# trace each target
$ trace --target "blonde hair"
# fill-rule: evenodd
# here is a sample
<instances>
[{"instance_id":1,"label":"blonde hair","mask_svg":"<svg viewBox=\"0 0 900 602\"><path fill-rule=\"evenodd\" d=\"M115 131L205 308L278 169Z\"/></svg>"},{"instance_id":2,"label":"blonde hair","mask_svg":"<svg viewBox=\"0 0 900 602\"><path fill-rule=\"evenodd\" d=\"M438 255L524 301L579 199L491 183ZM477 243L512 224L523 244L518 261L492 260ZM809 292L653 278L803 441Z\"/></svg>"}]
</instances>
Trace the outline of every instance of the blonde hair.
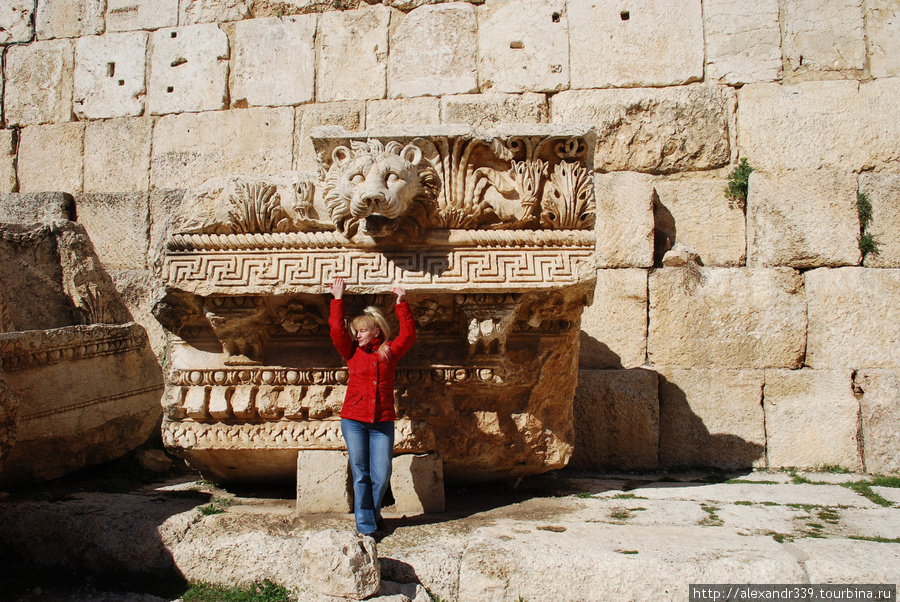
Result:
<instances>
[{"instance_id":1,"label":"blonde hair","mask_svg":"<svg viewBox=\"0 0 900 602\"><path fill-rule=\"evenodd\" d=\"M388 343L391 334L390 327L382 311L373 306L369 306L364 309L362 314L355 317L349 323L351 333L354 339L359 328L365 327L371 329L378 328L381 332L384 341L378 350L379 357L383 362L389 359L391 352Z\"/></svg>"}]
</instances>

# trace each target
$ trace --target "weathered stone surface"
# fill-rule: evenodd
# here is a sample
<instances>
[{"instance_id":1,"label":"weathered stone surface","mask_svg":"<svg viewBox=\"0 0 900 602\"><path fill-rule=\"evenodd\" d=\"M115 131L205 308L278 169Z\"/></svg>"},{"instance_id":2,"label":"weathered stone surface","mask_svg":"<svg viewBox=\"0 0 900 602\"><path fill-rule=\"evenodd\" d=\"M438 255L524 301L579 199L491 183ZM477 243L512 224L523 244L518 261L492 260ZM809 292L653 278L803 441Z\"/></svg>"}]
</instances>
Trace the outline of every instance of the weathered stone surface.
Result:
<instances>
[{"instance_id":1,"label":"weathered stone surface","mask_svg":"<svg viewBox=\"0 0 900 602\"><path fill-rule=\"evenodd\" d=\"M872 206L872 219L866 230L877 242L878 253L870 253L865 256L864 263L865 267L882 268L900 268L900 240L894 235L900 227L900 175L865 173L859 175L859 192L865 194Z\"/></svg>"},{"instance_id":2,"label":"weathered stone surface","mask_svg":"<svg viewBox=\"0 0 900 602\"><path fill-rule=\"evenodd\" d=\"M148 195L145 191L140 193L98 194L83 194L76 197L77 220L84 225L91 239L98 256L106 269L145 269L146 263L149 231Z\"/></svg>"},{"instance_id":3,"label":"weathered stone surface","mask_svg":"<svg viewBox=\"0 0 900 602\"><path fill-rule=\"evenodd\" d=\"M148 190L149 184L151 140L154 120L144 117L100 121L88 123L85 127L84 142L84 189L85 193L104 192L136 192Z\"/></svg>"},{"instance_id":4,"label":"weathered stone surface","mask_svg":"<svg viewBox=\"0 0 900 602\"><path fill-rule=\"evenodd\" d=\"M114 285L133 320L144 328L147 334L151 350L161 365L167 355L166 342L166 334L163 328L152 314L152 307L155 299L161 296L161 283L154 276L150 270L109 270Z\"/></svg>"},{"instance_id":5,"label":"weathered stone surface","mask_svg":"<svg viewBox=\"0 0 900 602\"><path fill-rule=\"evenodd\" d=\"M255 108L255 109L163 116L154 127L151 161L151 187L159 189L173 189L197 186L207 179L225 173L277 173L289 170L291 162L294 108Z\"/></svg>"},{"instance_id":6,"label":"weathered stone surface","mask_svg":"<svg viewBox=\"0 0 900 602\"><path fill-rule=\"evenodd\" d=\"M858 246L859 224L856 205L857 178L854 173L819 171L753 172L750 176L747 210L747 250L749 266L783 266L803 268L828 266L857 265L861 259Z\"/></svg>"},{"instance_id":7,"label":"weathered stone surface","mask_svg":"<svg viewBox=\"0 0 900 602\"><path fill-rule=\"evenodd\" d=\"M565 3L559 0L510 0L486 4L479 8L478 48L479 52L479 81L481 90L512 93L557 91L567 88L569 84L569 56L568 23L566 16Z\"/></svg>"},{"instance_id":8,"label":"weathered stone surface","mask_svg":"<svg viewBox=\"0 0 900 602\"><path fill-rule=\"evenodd\" d=\"M646 359L647 331L647 271L639 269L599 269L597 273L597 284L592 305L586 307L582 315L579 364L580 369L631 368L643 365Z\"/></svg>"},{"instance_id":9,"label":"weathered stone surface","mask_svg":"<svg viewBox=\"0 0 900 602\"><path fill-rule=\"evenodd\" d=\"M595 230L597 234L597 265L601 268L638 267L648 268L652 266L654 249L653 178L644 174L625 172L623 173L597 174L595 178L595 188L597 215Z\"/></svg>"},{"instance_id":10,"label":"weathered stone surface","mask_svg":"<svg viewBox=\"0 0 900 602\"><path fill-rule=\"evenodd\" d=\"M178 25L178 0L106 0L106 32L141 30L153 30L165 27L174 27Z\"/></svg>"},{"instance_id":11,"label":"weathered stone surface","mask_svg":"<svg viewBox=\"0 0 900 602\"><path fill-rule=\"evenodd\" d=\"M17 190L18 186L16 171L16 157L18 142L18 132L11 130L0 130L0 194L13 192Z\"/></svg>"},{"instance_id":12,"label":"weathered stone surface","mask_svg":"<svg viewBox=\"0 0 900 602\"><path fill-rule=\"evenodd\" d=\"M103 33L105 26L104 14L105 10L105 0L44 0L38 3L36 15L36 30L38 39L61 38L70 38Z\"/></svg>"},{"instance_id":13,"label":"weathered stone surface","mask_svg":"<svg viewBox=\"0 0 900 602\"><path fill-rule=\"evenodd\" d=\"M431 95L462 94L476 92L478 88L477 73L477 49L478 41L475 8L467 2L451 2L451 3L423 6L409 13L397 26L391 36L391 48L388 60L388 95L392 98Z\"/></svg>"},{"instance_id":14,"label":"weathered stone surface","mask_svg":"<svg viewBox=\"0 0 900 602\"><path fill-rule=\"evenodd\" d=\"M781 31L779 21L779 6L777 0L762 0L751 5L737 0L707 0L704 4L704 20L706 40L707 76L730 85L764 81L772 81L780 79L782 67L781 42Z\"/></svg>"},{"instance_id":15,"label":"weathered stone surface","mask_svg":"<svg viewBox=\"0 0 900 602\"><path fill-rule=\"evenodd\" d=\"M227 90L228 57L229 49L227 35L216 25L211 23L184 27L159 29L151 35L150 75L147 99L147 112L154 114L205 111L214 111L224 107Z\"/></svg>"},{"instance_id":16,"label":"weathered stone surface","mask_svg":"<svg viewBox=\"0 0 900 602\"><path fill-rule=\"evenodd\" d=\"M900 112L900 78L886 78L863 83L852 81L811 81L788 86L761 83L745 85L738 93L738 144L742 156L748 157L752 166L762 170L817 169L831 169L856 172L895 166L900 162L900 124L883 118Z\"/></svg>"},{"instance_id":17,"label":"weathered stone surface","mask_svg":"<svg viewBox=\"0 0 900 602\"><path fill-rule=\"evenodd\" d=\"M660 406L658 396L658 379L656 373L646 370L579 370L574 406L576 430L575 448L569 467L584 469L650 470L656 468L660 435Z\"/></svg>"},{"instance_id":18,"label":"weathered stone surface","mask_svg":"<svg viewBox=\"0 0 900 602\"><path fill-rule=\"evenodd\" d=\"M866 472L878 474L900 473L900 451L896 443L900 438L900 376L896 371L873 369L859 371L854 378L854 389L859 399L861 418L861 428L863 459Z\"/></svg>"},{"instance_id":19,"label":"weathered stone surface","mask_svg":"<svg viewBox=\"0 0 900 602\"><path fill-rule=\"evenodd\" d=\"M445 509L444 484L442 462L439 454L401 454L394 457L392 465L391 488L395 503L391 508L394 511L408 516L425 513L442 513Z\"/></svg>"},{"instance_id":20,"label":"weathered stone surface","mask_svg":"<svg viewBox=\"0 0 900 602\"><path fill-rule=\"evenodd\" d=\"M744 264L746 253L746 221L743 211L729 202L724 195L725 179L701 180L688 179L668 180L660 179L653 182L657 196L655 227L657 235L663 234L668 245L682 243L692 248L700 257L704 266L736 267Z\"/></svg>"},{"instance_id":21,"label":"weathered stone surface","mask_svg":"<svg viewBox=\"0 0 900 602\"><path fill-rule=\"evenodd\" d=\"M353 506L352 501L350 469L346 452L331 450L301 450L297 458L297 496L296 511L300 513L345 513L352 512Z\"/></svg>"},{"instance_id":22,"label":"weathered stone surface","mask_svg":"<svg viewBox=\"0 0 900 602\"><path fill-rule=\"evenodd\" d=\"M659 409L659 458L661 467L707 466L724 469L733 469L766 466L766 423L762 402L764 375L763 370L711 370L694 368L685 370L662 370L660 374Z\"/></svg>"},{"instance_id":23,"label":"weathered stone surface","mask_svg":"<svg viewBox=\"0 0 900 602\"><path fill-rule=\"evenodd\" d=\"M2 470L4 460L14 446L17 438L17 429L20 402L18 398L6 383L5 379L0 374L0 470ZM0 318L0 332L6 332L7 325L1 315Z\"/></svg>"},{"instance_id":24,"label":"weathered stone surface","mask_svg":"<svg viewBox=\"0 0 900 602\"><path fill-rule=\"evenodd\" d=\"M900 294L900 270L880 270L860 268L823 269L806 272L805 277L808 302L809 329L806 365L815 369L860 368L900 368L900 312L896 300Z\"/></svg>"},{"instance_id":25,"label":"weathered stone surface","mask_svg":"<svg viewBox=\"0 0 900 602\"><path fill-rule=\"evenodd\" d=\"M317 169L316 152L310 137L311 131L314 127L323 126L340 126L350 131L356 131L365 129L366 117L366 107L364 102L344 102L334 103L315 104L297 107L295 115L294 140L295 155L293 169L298 170L309 171Z\"/></svg>"},{"instance_id":26,"label":"weathered stone surface","mask_svg":"<svg viewBox=\"0 0 900 602\"><path fill-rule=\"evenodd\" d=\"M58 193L0 194L0 223L13 223L26 225L38 222L49 222L62 219L69 220L75 217L73 197L69 194L57 192Z\"/></svg>"},{"instance_id":27,"label":"weathered stone surface","mask_svg":"<svg viewBox=\"0 0 900 602\"><path fill-rule=\"evenodd\" d=\"M30 41L34 36L33 16L36 4L31 0L9 0L0 7L0 44L7 44Z\"/></svg>"},{"instance_id":28,"label":"weathered stone surface","mask_svg":"<svg viewBox=\"0 0 900 602\"><path fill-rule=\"evenodd\" d=\"M184 189L164 190L151 190L149 217L150 221L149 238L149 244L147 264L154 272L162 267L162 255L167 237L171 234L175 219L181 208L185 193Z\"/></svg>"},{"instance_id":29,"label":"weathered stone surface","mask_svg":"<svg viewBox=\"0 0 900 602\"><path fill-rule=\"evenodd\" d=\"M782 27L784 34L783 49L786 66L796 75L810 74L820 78L824 73L851 70L858 72L864 68L866 56L865 25L861 0L794 0L783 6ZM822 35L825 30L828 34Z\"/></svg>"},{"instance_id":30,"label":"weathered stone surface","mask_svg":"<svg viewBox=\"0 0 900 602\"><path fill-rule=\"evenodd\" d=\"M802 277L794 270L783 268L761 269L713 268L666 268L650 273L649 284L650 306L649 310L648 355L652 365L690 369L697 367L735 369L766 368L796 368L802 364L806 345L806 304Z\"/></svg>"},{"instance_id":31,"label":"weathered stone surface","mask_svg":"<svg viewBox=\"0 0 900 602\"><path fill-rule=\"evenodd\" d=\"M28 127L21 130L17 166L20 192L62 191L72 193L82 192L83 176L84 123L62 123Z\"/></svg>"},{"instance_id":32,"label":"weathered stone surface","mask_svg":"<svg viewBox=\"0 0 900 602\"><path fill-rule=\"evenodd\" d=\"M440 99L433 97L418 97L414 98L368 101L366 105L366 117L365 122L368 128L378 127L388 125L407 125L418 124L423 125L440 123Z\"/></svg>"},{"instance_id":33,"label":"weathered stone surface","mask_svg":"<svg viewBox=\"0 0 900 602\"><path fill-rule=\"evenodd\" d=\"M894 0L868 0L865 4L866 32L868 44L868 57L870 73L874 78L900 76L900 40L896 34L896 25L897 19L900 14L900 8Z\"/></svg>"},{"instance_id":34,"label":"weathered stone surface","mask_svg":"<svg viewBox=\"0 0 900 602\"><path fill-rule=\"evenodd\" d=\"M895 583L900 581L900 550L895 546L886 546L880 542L805 538L792 543L805 557L804 566L811 583Z\"/></svg>"},{"instance_id":35,"label":"weathered stone surface","mask_svg":"<svg viewBox=\"0 0 900 602\"><path fill-rule=\"evenodd\" d=\"M145 83L147 32L127 32L79 38L76 42L75 51L74 90L73 103L75 114L82 119L96 119L139 115L143 112L146 89Z\"/></svg>"},{"instance_id":36,"label":"weathered stone surface","mask_svg":"<svg viewBox=\"0 0 900 602\"><path fill-rule=\"evenodd\" d=\"M306 568L307 582L317 591L323 594L359 600L366 598L377 592L380 584L380 567L374 540L370 537L333 529L329 529L313 534L303 546L302 558Z\"/></svg>"},{"instance_id":37,"label":"weathered stone surface","mask_svg":"<svg viewBox=\"0 0 900 602\"><path fill-rule=\"evenodd\" d=\"M251 7L253 3L251 0L179 0L179 25L188 25L206 23L237 21L248 18L251 14Z\"/></svg>"},{"instance_id":38,"label":"weathered stone surface","mask_svg":"<svg viewBox=\"0 0 900 602\"><path fill-rule=\"evenodd\" d=\"M74 55L73 43L68 40L52 40L12 46L6 51L4 75L4 118L7 126L20 126L53 122L71 121L72 115Z\"/></svg>"},{"instance_id":39,"label":"weathered stone surface","mask_svg":"<svg viewBox=\"0 0 900 602\"><path fill-rule=\"evenodd\" d=\"M838 466L853 471L862 470L857 434L860 406L853 392L850 370L767 370L765 376L764 403L769 467L798 467L813 468L827 466Z\"/></svg>"},{"instance_id":40,"label":"weathered stone surface","mask_svg":"<svg viewBox=\"0 0 900 602\"><path fill-rule=\"evenodd\" d=\"M324 13L319 17L319 28L317 36L318 53L317 78L317 100L321 102L385 98L387 86L388 30L393 10L381 5L348 11L332 11Z\"/></svg>"},{"instance_id":41,"label":"weathered stone surface","mask_svg":"<svg viewBox=\"0 0 900 602\"><path fill-rule=\"evenodd\" d=\"M700 257L693 248L694 247L681 243L676 243L662 256L662 267L694 268L703 265Z\"/></svg>"},{"instance_id":42,"label":"weathered stone surface","mask_svg":"<svg viewBox=\"0 0 900 602\"><path fill-rule=\"evenodd\" d=\"M575 0L567 3L571 60L571 80L573 88L641 87L675 85L701 80L703 76L704 44L701 4L694 2L687 5L671 0L654 0L624 9L616 4L600 4L587 0Z\"/></svg>"},{"instance_id":43,"label":"weathered stone surface","mask_svg":"<svg viewBox=\"0 0 900 602\"><path fill-rule=\"evenodd\" d=\"M548 110L545 96L540 94L527 93L522 95L502 94L480 94L445 96L441 98L441 122L446 123L463 123L484 128L504 123L544 123L548 121Z\"/></svg>"},{"instance_id":44,"label":"weathered stone surface","mask_svg":"<svg viewBox=\"0 0 900 602\"><path fill-rule=\"evenodd\" d=\"M235 52L231 100L233 107L297 105L314 99L316 15L303 15L294 17L253 19L239 22L235 25Z\"/></svg>"},{"instance_id":45,"label":"weathered stone surface","mask_svg":"<svg viewBox=\"0 0 900 602\"><path fill-rule=\"evenodd\" d=\"M727 165L730 159L730 133L735 104L735 94L728 89L698 85L673 88L625 90L575 90L559 92L550 99L551 123L583 123L597 126L597 148L593 165L599 171L614 171L627 170L657 173L704 170Z\"/></svg>"}]
</instances>

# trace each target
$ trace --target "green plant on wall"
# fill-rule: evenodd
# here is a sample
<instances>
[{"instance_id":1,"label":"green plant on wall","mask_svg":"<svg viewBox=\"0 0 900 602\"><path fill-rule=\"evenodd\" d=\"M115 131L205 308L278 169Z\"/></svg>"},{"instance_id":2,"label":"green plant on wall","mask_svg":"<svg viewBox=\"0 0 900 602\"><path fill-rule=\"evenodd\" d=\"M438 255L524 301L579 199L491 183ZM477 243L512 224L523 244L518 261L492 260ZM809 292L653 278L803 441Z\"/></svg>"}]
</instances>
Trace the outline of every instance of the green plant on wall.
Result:
<instances>
[{"instance_id":1,"label":"green plant on wall","mask_svg":"<svg viewBox=\"0 0 900 602\"><path fill-rule=\"evenodd\" d=\"M872 205L865 193L861 192L857 192L857 208L860 226L860 233L858 239L858 246L864 260L868 254L877 255L879 252L878 243L872 234L868 232L868 228L871 222L873 215L873 210Z\"/></svg>"},{"instance_id":2,"label":"green plant on wall","mask_svg":"<svg viewBox=\"0 0 900 602\"><path fill-rule=\"evenodd\" d=\"M729 180L724 190L726 198L729 200L729 206L733 208L738 208L745 212L747 199L749 175L755 169L749 165L747 158L742 158L740 162L729 175Z\"/></svg>"}]
</instances>

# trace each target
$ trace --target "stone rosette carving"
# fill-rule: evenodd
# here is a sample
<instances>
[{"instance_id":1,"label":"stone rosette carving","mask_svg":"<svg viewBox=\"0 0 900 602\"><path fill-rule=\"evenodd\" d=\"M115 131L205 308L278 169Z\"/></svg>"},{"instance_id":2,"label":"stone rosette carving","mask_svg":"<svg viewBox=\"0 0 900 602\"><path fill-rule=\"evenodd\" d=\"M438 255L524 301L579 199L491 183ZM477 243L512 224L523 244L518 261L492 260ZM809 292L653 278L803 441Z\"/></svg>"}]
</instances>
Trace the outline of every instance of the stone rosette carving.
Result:
<instances>
[{"instance_id":1,"label":"stone rosette carving","mask_svg":"<svg viewBox=\"0 0 900 602\"><path fill-rule=\"evenodd\" d=\"M349 313L374 304L392 316L391 285L404 284L418 325L416 347L402 362L397 377L398 453L439 452L448 478L477 479L517 476L565 466L574 442L572 415L581 311L591 300L596 274L591 129L565 126L518 126L516 130L479 133L463 126L442 126L414 131L354 132L325 128L312 133L320 164L318 174L287 173L268 176L222 176L187 194L182 214L170 227L160 271L166 290L153 312L169 333L163 436L167 445L216 480L290 479L299 450L343 449L338 420L347 382L346 366L328 341L326 285L338 275L347 281Z\"/></svg>"}]
</instances>

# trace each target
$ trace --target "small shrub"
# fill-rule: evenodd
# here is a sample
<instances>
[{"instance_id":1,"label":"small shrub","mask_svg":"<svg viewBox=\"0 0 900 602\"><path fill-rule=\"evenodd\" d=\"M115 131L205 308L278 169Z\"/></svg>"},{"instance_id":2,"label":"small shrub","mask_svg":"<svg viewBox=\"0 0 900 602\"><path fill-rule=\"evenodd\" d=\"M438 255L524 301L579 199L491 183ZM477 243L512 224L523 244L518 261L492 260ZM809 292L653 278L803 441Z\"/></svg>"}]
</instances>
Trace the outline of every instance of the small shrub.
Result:
<instances>
[{"instance_id":1,"label":"small shrub","mask_svg":"<svg viewBox=\"0 0 900 602\"><path fill-rule=\"evenodd\" d=\"M228 588L202 582L191 584L190 589L182 595L183 602L288 602L292 600L287 589L268 580L242 588L238 587Z\"/></svg>"},{"instance_id":2,"label":"small shrub","mask_svg":"<svg viewBox=\"0 0 900 602\"><path fill-rule=\"evenodd\" d=\"M729 200L729 206L733 208L738 208L745 212L748 192L748 182L750 173L755 170L749 164L747 158L742 158L741 161L729 175L729 180L724 190L726 198Z\"/></svg>"},{"instance_id":3,"label":"small shrub","mask_svg":"<svg viewBox=\"0 0 900 602\"><path fill-rule=\"evenodd\" d=\"M860 233L858 239L858 246L864 260L868 254L879 255L878 242L868 230L870 224L873 216L873 210L872 205L865 193L861 192L857 192L857 208L860 226Z\"/></svg>"}]
</instances>

